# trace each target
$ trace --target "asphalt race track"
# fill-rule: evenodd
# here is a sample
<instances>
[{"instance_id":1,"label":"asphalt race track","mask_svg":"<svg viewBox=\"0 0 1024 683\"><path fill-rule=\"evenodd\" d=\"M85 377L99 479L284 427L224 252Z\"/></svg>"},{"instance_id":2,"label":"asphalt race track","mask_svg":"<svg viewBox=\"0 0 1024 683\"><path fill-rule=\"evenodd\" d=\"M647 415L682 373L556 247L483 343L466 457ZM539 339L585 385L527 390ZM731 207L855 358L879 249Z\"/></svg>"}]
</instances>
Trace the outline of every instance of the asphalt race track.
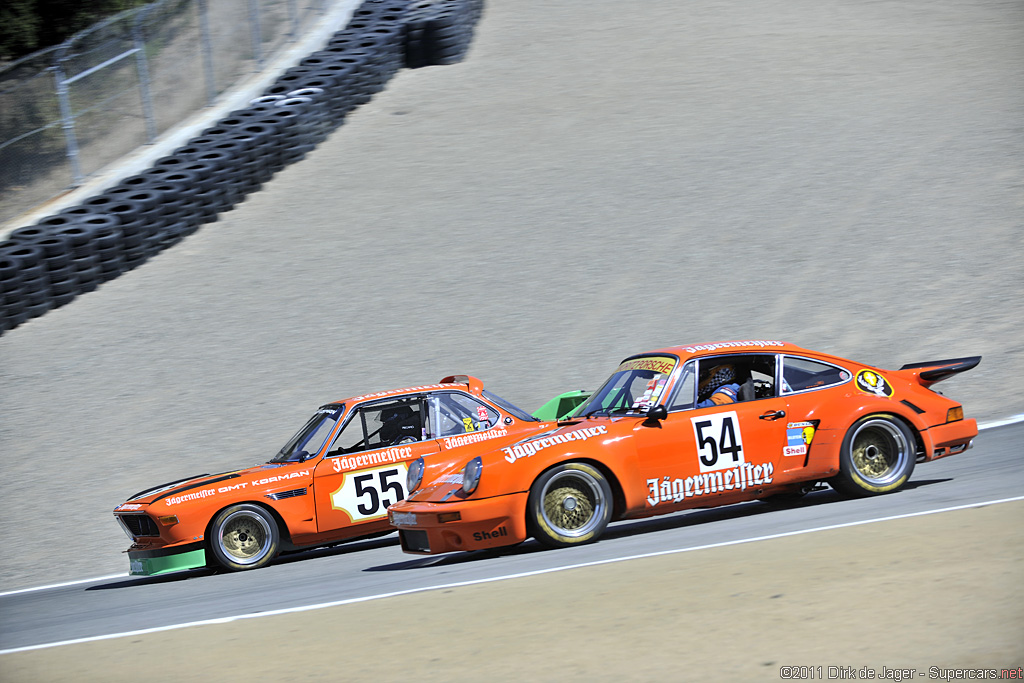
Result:
<instances>
[{"instance_id":1,"label":"asphalt race track","mask_svg":"<svg viewBox=\"0 0 1024 683\"><path fill-rule=\"evenodd\" d=\"M654 519L614 523L599 544L558 551L545 551L532 541L503 552L481 552L422 558L403 555L392 537L283 557L264 570L237 574L216 574L203 570L162 577L113 578L41 590L17 592L1 596L0 650L12 650L119 634L137 637L141 632L200 622L214 623L313 606L346 604L433 589L450 593L453 587L602 564L660 555L679 572L699 563L687 549L705 553L710 548L765 539L776 541L813 530L807 539L818 546L828 543L819 538L870 520L872 528L886 525L886 519L907 518L917 522L930 512L941 529L942 518L984 503L1014 528L1015 551L1020 555L1020 514L1024 507L1024 472L1019 466L1019 445L1024 424L987 430L968 454L920 466L908 487L894 495L848 501L829 490L811 493L798 503L782 506L753 502L713 510L691 511ZM1000 637L1019 646L1024 636L1024 622L1004 624ZM1020 578L1019 569L1008 575L989 565L991 583L1011 583ZM1002 606L1019 616L1024 594L1018 587ZM882 545L856 552L870 574L874 561L871 550L884 553ZM255 620L250 624L273 633L272 620ZM327 646L331 634L310 634ZM757 552L752 545L746 557L756 565ZM490 590L500 593L506 581L489 585ZM922 572L926 567L904 567L901 572ZM973 530L984 537L997 529ZM932 559L941 567L948 557ZM774 577L761 577L771 587ZM628 562L618 569L628 574ZM913 660L921 655L907 652Z\"/></svg>"},{"instance_id":2,"label":"asphalt race track","mask_svg":"<svg viewBox=\"0 0 1024 683\"><path fill-rule=\"evenodd\" d=\"M224 471L269 459L317 405L327 400L469 373L528 410L563 390L594 386L627 354L674 343L775 337L890 369L909 362L981 354L981 366L938 386L982 421L1024 413L1022 331L1024 167L1024 6L1013 2L829 2L538 2L489 2L465 63L403 72L305 160L281 172L263 191L142 267L0 337L1 589L8 591L125 572L124 539L109 511L141 488L197 473ZM972 503L1020 496L1019 427L986 431L974 451L918 469L914 488L874 501L837 501L825 492L792 509L763 512L755 505L616 526L605 542L571 551L538 554L530 543L507 555L427 562L402 556L390 538L286 560L259 572L146 581L120 579L0 597L0 649L389 592L416 581L431 585ZM991 607L1012 610L960 642L946 664L984 663L991 652L1022 664L1020 563L1010 576L976 586L1019 586ZM871 603L852 583L813 612L823 631L845 618L830 606ZM913 528L889 521L902 534L889 539L909 558L935 551ZM963 531L982 549L1020 554L1020 536L991 540L984 526ZM931 633L955 624L957 615L935 608L914 629ZM1021 526L1018 502L985 509ZM907 521L930 525L969 514L960 510ZM729 643L725 623L716 622L708 649ZM949 571L980 556L935 557ZM28 654L0 657L3 679ZM523 625L490 613L509 636ZM937 588L914 604L938 604L945 599ZM792 625L752 613L777 632ZM768 555L751 551L744 561L755 567ZM893 641L883 628L859 637ZM757 547L780 548L798 539L777 539ZM856 663L881 666L866 649ZM478 659L501 639L479 644Z\"/></svg>"}]
</instances>

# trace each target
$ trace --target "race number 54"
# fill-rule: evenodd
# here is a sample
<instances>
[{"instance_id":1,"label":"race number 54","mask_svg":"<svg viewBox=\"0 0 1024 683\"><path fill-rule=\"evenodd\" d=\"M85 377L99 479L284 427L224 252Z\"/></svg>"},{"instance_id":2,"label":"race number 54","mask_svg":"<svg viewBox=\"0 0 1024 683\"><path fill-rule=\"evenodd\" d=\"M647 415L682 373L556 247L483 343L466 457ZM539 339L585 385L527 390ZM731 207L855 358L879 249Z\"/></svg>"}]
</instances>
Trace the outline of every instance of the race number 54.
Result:
<instances>
[{"instance_id":1,"label":"race number 54","mask_svg":"<svg viewBox=\"0 0 1024 683\"><path fill-rule=\"evenodd\" d=\"M737 414L733 411L691 418L696 444L701 473L732 468L745 462L743 452L742 439Z\"/></svg>"},{"instance_id":2,"label":"race number 54","mask_svg":"<svg viewBox=\"0 0 1024 683\"><path fill-rule=\"evenodd\" d=\"M388 506L405 498L404 484L407 474L407 464L401 463L396 465L352 472L345 475L342 486L331 494L332 507L346 513L353 522L363 521L385 517Z\"/></svg>"}]
</instances>

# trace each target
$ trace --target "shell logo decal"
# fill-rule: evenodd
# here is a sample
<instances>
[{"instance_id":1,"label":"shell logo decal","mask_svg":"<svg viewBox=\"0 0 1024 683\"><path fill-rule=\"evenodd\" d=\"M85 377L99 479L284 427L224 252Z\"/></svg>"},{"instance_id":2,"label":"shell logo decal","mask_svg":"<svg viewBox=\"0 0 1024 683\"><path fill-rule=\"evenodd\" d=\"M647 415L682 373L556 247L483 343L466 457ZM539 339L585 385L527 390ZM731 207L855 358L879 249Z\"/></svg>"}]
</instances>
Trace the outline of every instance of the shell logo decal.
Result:
<instances>
[{"instance_id":1,"label":"shell logo decal","mask_svg":"<svg viewBox=\"0 0 1024 683\"><path fill-rule=\"evenodd\" d=\"M890 383L881 375L873 371L864 369L859 371L856 376L856 385L858 389L866 393L888 398L892 396L894 392Z\"/></svg>"}]
</instances>

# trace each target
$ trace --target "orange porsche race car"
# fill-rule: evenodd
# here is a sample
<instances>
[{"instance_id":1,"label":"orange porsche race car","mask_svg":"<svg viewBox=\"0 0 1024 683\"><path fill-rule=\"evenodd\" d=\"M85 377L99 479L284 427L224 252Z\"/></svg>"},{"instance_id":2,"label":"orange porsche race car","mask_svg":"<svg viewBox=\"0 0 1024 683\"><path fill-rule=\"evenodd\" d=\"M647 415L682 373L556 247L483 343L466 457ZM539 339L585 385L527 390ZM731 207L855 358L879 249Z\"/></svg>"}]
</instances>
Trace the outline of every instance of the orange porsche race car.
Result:
<instances>
[{"instance_id":1,"label":"orange porsche race car","mask_svg":"<svg viewBox=\"0 0 1024 683\"><path fill-rule=\"evenodd\" d=\"M504 445L556 424L541 421L490 392L476 378L462 375L443 378L441 383L358 396L322 406L268 463L236 471L188 478L142 491L114 510L114 515L133 543L128 550L131 575L150 575L211 565L231 570L253 569L269 563L279 551L318 546L394 531L387 522L387 506L404 498L408 465L417 459L469 449L481 443Z\"/></svg>"},{"instance_id":2,"label":"orange porsche race car","mask_svg":"<svg viewBox=\"0 0 1024 683\"><path fill-rule=\"evenodd\" d=\"M907 482L916 464L966 451L977 434L976 421L964 418L962 405L930 389L933 384L979 364L980 357L911 364L892 372L775 340L721 342L667 348L626 358L603 385L567 417L541 433L531 433L516 441L443 454L415 462L409 467L408 498L389 507L389 520L399 529L402 549L413 554L430 554L507 546L533 537L547 546L565 547L597 540L611 520L643 517L784 495L801 495L821 481L848 495L865 496L895 491Z\"/></svg>"}]
</instances>

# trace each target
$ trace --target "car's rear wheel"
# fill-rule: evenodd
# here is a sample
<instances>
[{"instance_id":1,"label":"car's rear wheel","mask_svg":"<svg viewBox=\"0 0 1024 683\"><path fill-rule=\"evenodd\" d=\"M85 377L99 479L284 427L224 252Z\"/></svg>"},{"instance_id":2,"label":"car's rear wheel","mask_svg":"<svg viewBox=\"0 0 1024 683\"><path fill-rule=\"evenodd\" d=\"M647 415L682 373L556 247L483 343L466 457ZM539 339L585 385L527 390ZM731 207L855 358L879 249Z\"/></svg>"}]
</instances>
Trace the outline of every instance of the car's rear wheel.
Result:
<instances>
[{"instance_id":1,"label":"car's rear wheel","mask_svg":"<svg viewBox=\"0 0 1024 683\"><path fill-rule=\"evenodd\" d=\"M214 519L209 538L209 545L213 556L219 566L232 571L238 571L259 568L269 563L276 555L279 545L279 530L276 521L268 511L258 505L245 503L230 506L219 512Z\"/></svg>"},{"instance_id":2,"label":"car's rear wheel","mask_svg":"<svg viewBox=\"0 0 1024 683\"><path fill-rule=\"evenodd\" d=\"M609 523L612 511L612 491L607 479L598 469L588 464L575 462L561 464L543 473L532 485L527 503L527 523L530 534L542 544L552 547L564 547L583 544L597 540Z\"/></svg>"},{"instance_id":3,"label":"car's rear wheel","mask_svg":"<svg viewBox=\"0 0 1024 683\"><path fill-rule=\"evenodd\" d=\"M914 469L916 457L916 444L913 432L900 420L893 415L880 414L863 417L852 425L845 436L840 453L840 473L829 482L837 491L854 496L867 496L896 491L908 481Z\"/></svg>"}]
</instances>

